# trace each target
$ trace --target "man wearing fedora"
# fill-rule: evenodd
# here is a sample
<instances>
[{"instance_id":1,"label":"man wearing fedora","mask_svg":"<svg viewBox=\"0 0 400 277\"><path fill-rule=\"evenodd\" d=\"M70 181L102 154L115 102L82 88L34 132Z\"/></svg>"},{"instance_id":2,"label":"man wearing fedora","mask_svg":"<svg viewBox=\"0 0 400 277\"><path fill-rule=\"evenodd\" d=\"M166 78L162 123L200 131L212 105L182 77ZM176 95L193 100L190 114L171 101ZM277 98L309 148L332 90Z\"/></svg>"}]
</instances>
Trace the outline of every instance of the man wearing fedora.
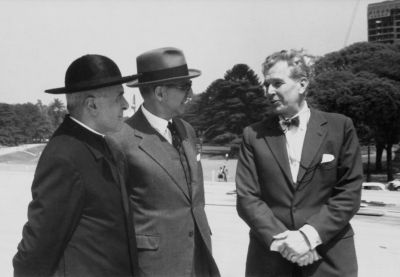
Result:
<instances>
[{"instance_id":1,"label":"man wearing fedora","mask_svg":"<svg viewBox=\"0 0 400 277\"><path fill-rule=\"evenodd\" d=\"M128 83L127 86L138 87L144 100L143 106L131 117L127 120L121 131L112 136L126 156L127 185L133 210L140 272L141 276L219 276L219 271L212 256L210 230L204 208L204 187L200 157L196 154L195 139L195 132L191 125L177 117L184 112L185 106L192 96L191 79L201 75L200 70L188 69L185 58L181 50L169 47L147 51L137 57L138 80Z\"/></svg>"},{"instance_id":2,"label":"man wearing fedora","mask_svg":"<svg viewBox=\"0 0 400 277\"><path fill-rule=\"evenodd\" d=\"M68 114L43 151L37 166L32 186L32 200L28 208L28 220L23 229L23 237L18 247L18 251L13 260L14 276L105 276L133 276L137 266L137 258L132 219L126 188L115 161L121 159L116 151L112 152L104 136L117 131L123 126L123 112L128 105L124 97L123 83L134 80L136 76L122 77L117 65L109 58L99 55L85 55L75 60L67 70L65 78L65 87L47 90L46 92L56 94L66 94Z\"/></svg>"}]
</instances>

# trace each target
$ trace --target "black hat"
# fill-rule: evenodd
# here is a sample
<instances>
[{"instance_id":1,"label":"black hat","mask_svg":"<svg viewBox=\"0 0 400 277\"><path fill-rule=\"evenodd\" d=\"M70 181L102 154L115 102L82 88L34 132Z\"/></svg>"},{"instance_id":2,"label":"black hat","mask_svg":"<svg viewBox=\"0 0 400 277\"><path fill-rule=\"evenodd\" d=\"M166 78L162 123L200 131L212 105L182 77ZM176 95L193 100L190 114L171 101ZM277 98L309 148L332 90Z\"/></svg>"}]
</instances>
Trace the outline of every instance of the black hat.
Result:
<instances>
[{"instance_id":1,"label":"black hat","mask_svg":"<svg viewBox=\"0 0 400 277\"><path fill-rule=\"evenodd\" d=\"M188 69L188 67L183 52L176 48L170 47L161 48L152 50L139 55L136 60L137 65L138 79L132 82L125 84L130 87L136 87L148 85L165 83L175 81L197 77L201 75L201 71L194 69Z\"/></svg>"},{"instance_id":2,"label":"black hat","mask_svg":"<svg viewBox=\"0 0 400 277\"><path fill-rule=\"evenodd\" d=\"M68 94L88 90L111 86L113 85L122 84L137 79L137 75L122 77L121 73L117 65L111 59L104 56L91 54L80 57L73 62L68 68L65 77L65 87L51 89L45 90L46 93L57 94Z\"/></svg>"}]
</instances>

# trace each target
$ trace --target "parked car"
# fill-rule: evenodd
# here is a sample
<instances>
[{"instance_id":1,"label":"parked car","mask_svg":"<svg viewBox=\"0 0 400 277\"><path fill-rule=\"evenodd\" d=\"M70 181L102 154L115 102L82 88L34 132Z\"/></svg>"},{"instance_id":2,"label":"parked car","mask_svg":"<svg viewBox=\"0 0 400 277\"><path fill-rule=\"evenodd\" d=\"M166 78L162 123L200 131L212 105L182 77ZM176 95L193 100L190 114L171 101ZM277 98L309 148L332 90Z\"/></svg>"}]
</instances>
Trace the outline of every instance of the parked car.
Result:
<instances>
[{"instance_id":1,"label":"parked car","mask_svg":"<svg viewBox=\"0 0 400 277\"><path fill-rule=\"evenodd\" d=\"M386 188L384 184L383 183L375 182L364 182L362 185L362 189L367 190L386 190Z\"/></svg>"},{"instance_id":2,"label":"parked car","mask_svg":"<svg viewBox=\"0 0 400 277\"><path fill-rule=\"evenodd\" d=\"M400 191L400 180L398 179L394 179L396 180L393 180L387 183L387 189L393 191Z\"/></svg>"}]
</instances>

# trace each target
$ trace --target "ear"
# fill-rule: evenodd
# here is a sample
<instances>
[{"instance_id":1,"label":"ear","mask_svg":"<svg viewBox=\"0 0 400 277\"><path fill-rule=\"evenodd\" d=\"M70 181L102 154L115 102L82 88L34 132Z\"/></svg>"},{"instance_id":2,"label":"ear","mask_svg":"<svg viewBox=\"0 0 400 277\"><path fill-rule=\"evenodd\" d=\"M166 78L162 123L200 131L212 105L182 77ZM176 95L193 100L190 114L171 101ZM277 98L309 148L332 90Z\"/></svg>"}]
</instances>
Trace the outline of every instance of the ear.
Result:
<instances>
[{"instance_id":1,"label":"ear","mask_svg":"<svg viewBox=\"0 0 400 277\"><path fill-rule=\"evenodd\" d=\"M96 103L96 98L90 96L85 99L84 105L88 111L92 114L97 114L98 110Z\"/></svg>"},{"instance_id":2,"label":"ear","mask_svg":"<svg viewBox=\"0 0 400 277\"><path fill-rule=\"evenodd\" d=\"M305 92L309 84L309 80L308 79L303 77L304 78L301 78L299 82L300 86L300 90L299 93L301 94L305 94Z\"/></svg>"},{"instance_id":3,"label":"ear","mask_svg":"<svg viewBox=\"0 0 400 277\"><path fill-rule=\"evenodd\" d=\"M165 88L164 86L156 86L154 90L154 95L159 102L163 102L164 101L166 97Z\"/></svg>"}]
</instances>

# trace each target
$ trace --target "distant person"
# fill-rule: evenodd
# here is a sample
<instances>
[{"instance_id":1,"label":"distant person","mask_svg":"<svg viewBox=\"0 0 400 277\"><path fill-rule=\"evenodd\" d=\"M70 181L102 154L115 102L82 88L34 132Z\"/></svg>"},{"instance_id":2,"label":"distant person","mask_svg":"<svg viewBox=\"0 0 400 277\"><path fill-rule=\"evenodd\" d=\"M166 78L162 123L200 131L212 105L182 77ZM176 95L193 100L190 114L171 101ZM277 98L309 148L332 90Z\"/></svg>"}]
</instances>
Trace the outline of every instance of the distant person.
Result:
<instances>
[{"instance_id":1,"label":"distant person","mask_svg":"<svg viewBox=\"0 0 400 277\"><path fill-rule=\"evenodd\" d=\"M217 175L218 181L223 181L224 179L224 172L223 167L219 167L219 169Z\"/></svg>"},{"instance_id":2,"label":"distant person","mask_svg":"<svg viewBox=\"0 0 400 277\"><path fill-rule=\"evenodd\" d=\"M227 169L225 165L224 165L222 169L223 177L223 179L226 183L227 181L228 169Z\"/></svg>"},{"instance_id":3,"label":"distant person","mask_svg":"<svg viewBox=\"0 0 400 277\"><path fill-rule=\"evenodd\" d=\"M133 276L137 266L137 258L132 219L125 185L117 169L114 158L104 136L121 129L123 122L123 111L129 106L124 97L123 83L134 80L136 76L122 77L117 65L109 58L99 55L86 55L77 59L68 67L65 78L65 87L45 91L54 94L66 94L68 114L53 135L43 152L37 166L32 186L33 199L28 208L28 220L23 229L23 237L18 247L18 251L13 260L14 276L105 276Z\"/></svg>"},{"instance_id":4,"label":"distant person","mask_svg":"<svg viewBox=\"0 0 400 277\"><path fill-rule=\"evenodd\" d=\"M309 108L306 100L307 90L313 71L309 56L300 51L291 50L278 52L268 56L263 64L264 83L267 97L271 100L273 113L263 121L245 128L239 156L236 178L237 190L237 211L250 228L250 242L247 255L246 276L299 276L338 277L357 276L358 269L353 236L354 232L349 222L359 208L363 176L359 143L351 119L339 114L328 113Z\"/></svg>"},{"instance_id":5,"label":"distant person","mask_svg":"<svg viewBox=\"0 0 400 277\"><path fill-rule=\"evenodd\" d=\"M121 131L112 136L126 156L127 182L134 216L139 262L139 270L143 276L219 276L219 271L212 256L211 243L211 233L204 208L205 204L203 179L200 159L196 152L196 137L193 127L178 117L182 115L193 94L191 79L200 76L200 70L188 69L183 52L177 48L167 47L147 51L136 58L139 79L126 85L139 88L144 102L137 112L127 120Z\"/></svg>"}]
</instances>

